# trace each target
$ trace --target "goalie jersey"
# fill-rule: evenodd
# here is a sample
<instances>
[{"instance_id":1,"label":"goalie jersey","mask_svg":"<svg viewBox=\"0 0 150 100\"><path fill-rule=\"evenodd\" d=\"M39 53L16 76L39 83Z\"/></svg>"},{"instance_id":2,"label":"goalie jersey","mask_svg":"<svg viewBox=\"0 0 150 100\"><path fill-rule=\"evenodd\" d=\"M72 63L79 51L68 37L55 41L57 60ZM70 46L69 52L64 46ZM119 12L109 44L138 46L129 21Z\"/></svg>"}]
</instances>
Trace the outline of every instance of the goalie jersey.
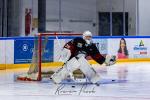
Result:
<instances>
[{"instance_id":1,"label":"goalie jersey","mask_svg":"<svg viewBox=\"0 0 150 100\"><path fill-rule=\"evenodd\" d=\"M72 57L76 57L78 54L82 54L81 53L86 55L87 56L91 56L93 60L95 60L97 63L102 64L105 62L105 57L102 56L94 43L88 44L86 42L83 38L78 37L76 38L75 38L67 43L65 44L64 48L69 49L71 51L71 55L70 60Z\"/></svg>"}]
</instances>

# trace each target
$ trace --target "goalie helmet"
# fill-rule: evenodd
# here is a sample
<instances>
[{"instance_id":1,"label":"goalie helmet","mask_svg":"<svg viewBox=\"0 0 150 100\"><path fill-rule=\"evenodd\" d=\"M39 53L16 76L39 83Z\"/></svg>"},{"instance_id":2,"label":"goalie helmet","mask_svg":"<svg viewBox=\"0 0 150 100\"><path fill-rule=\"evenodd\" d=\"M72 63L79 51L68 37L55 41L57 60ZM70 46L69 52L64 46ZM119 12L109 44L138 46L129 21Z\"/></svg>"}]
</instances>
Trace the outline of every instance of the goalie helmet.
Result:
<instances>
[{"instance_id":1,"label":"goalie helmet","mask_svg":"<svg viewBox=\"0 0 150 100\"><path fill-rule=\"evenodd\" d=\"M87 36L91 36L92 38L92 33L89 31L85 31L83 34L83 38L85 38Z\"/></svg>"},{"instance_id":2,"label":"goalie helmet","mask_svg":"<svg viewBox=\"0 0 150 100\"><path fill-rule=\"evenodd\" d=\"M89 31L85 31L83 34L83 38L86 42L87 44L91 44L92 42L92 33Z\"/></svg>"}]
</instances>

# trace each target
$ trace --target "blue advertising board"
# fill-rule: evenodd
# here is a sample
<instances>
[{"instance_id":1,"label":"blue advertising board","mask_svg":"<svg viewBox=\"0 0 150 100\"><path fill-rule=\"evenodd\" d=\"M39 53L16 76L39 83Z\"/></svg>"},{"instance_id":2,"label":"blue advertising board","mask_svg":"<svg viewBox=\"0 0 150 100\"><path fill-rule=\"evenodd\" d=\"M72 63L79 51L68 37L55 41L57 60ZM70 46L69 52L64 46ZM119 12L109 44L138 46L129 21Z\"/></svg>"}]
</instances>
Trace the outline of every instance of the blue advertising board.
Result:
<instances>
[{"instance_id":1,"label":"blue advertising board","mask_svg":"<svg viewBox=\"0 0 150 100\"><path fill-rule=\"evenodd\" d=\"M34 49L34 39L28 39L30 40L26 39L16 39L14 43L14 63L16 64L25 63L29 63L31 62ZM54 44L53 40L48 40L48 42L46 46L46 50L45 48L42 58L42 60L46 62L50 62L53 61L53 48Z\"/></svg>"}]
</instances>

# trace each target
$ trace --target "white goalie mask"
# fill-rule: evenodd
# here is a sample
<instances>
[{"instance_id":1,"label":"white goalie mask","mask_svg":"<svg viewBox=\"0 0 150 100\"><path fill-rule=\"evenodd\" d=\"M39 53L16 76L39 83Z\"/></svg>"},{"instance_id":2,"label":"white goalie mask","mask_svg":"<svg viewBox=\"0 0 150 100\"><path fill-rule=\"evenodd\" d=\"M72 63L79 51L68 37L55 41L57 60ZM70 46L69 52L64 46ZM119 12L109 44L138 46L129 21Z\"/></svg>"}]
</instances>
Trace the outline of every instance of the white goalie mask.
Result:
<instances>
[{"instance_id":1,"label":"white goalie mask","mask_svg":"<svg viewBox=\"0 0 150 100\"><path fill-rule=\"evenodd\" d=\"M92 33L89 31L85 31L83 34L83 38L86 42L87 44L91 44L92 42Z\"/></svg>"}]
</instances>

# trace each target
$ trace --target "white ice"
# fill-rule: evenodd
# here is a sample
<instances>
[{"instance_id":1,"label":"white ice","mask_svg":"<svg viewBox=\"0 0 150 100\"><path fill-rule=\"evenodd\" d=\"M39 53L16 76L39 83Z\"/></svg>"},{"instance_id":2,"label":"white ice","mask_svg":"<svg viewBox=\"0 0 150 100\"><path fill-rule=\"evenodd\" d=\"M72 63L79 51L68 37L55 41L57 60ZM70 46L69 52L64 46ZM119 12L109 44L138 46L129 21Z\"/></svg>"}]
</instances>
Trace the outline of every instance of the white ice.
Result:
<instances>
[{"instance_id":1,"label":"white ice","mask_svg":"<svg viewBox=\"0 0 150 100\"><path fill-rule=\"evenodd\" d=\"M100 67L95 69L100 73L102 78L105 79L119 79L126 80L128 81L123 83L103 84L99 85L101 86L91 85L78 85L73 88L72 85L55 85L52 83L48 81L44 82L18 82L14 81L14 75L19 72L20 68L16 73L16 71L2 70L0 72L0 100L150 100L150 62L144 62L140 63L127 63L117 64L113 66L106 68L104 68Z\"/></svg>"}]
</instances>

